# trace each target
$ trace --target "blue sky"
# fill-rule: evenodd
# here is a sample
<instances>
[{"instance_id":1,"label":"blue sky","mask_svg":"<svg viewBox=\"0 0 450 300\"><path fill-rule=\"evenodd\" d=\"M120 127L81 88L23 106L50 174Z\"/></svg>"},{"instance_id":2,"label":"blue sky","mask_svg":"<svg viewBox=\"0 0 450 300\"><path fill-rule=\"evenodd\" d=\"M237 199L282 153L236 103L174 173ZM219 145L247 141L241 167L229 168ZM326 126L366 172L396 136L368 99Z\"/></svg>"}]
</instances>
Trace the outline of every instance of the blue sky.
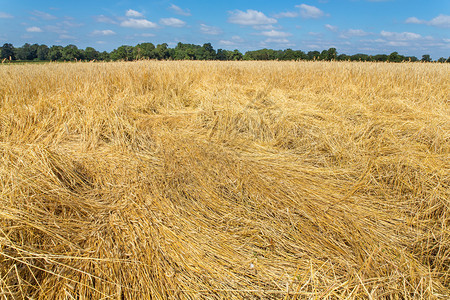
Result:
<instances>
[{"instance_id":1,"label":"blue sky","mask_svg":"<svg viewBox=\"0 0 450 300\"><path fill-rule=\"evenodd\" d=\"M0 44L8 42L21 47L25 42L52 45L74 44L81 48L91 46L97 49L110 51L121 45L135 45L142 42L167 43L172 47L178 42L201 44L211 42L215 49L238 49L244 51L264 48L281 49L291 48L306 51L327 49L334 46L339 53L353 54L358 53L372 54L398 52L405 55L414 55L420 58L422 54L430 54L434 59L450 56L450 0L429 1L405 0L363 0L255 1L236 0L218 1L184 1L90 0L67 1L45 0L38 1L24 0L0 0Z\"/></svg>"}]
</instances>

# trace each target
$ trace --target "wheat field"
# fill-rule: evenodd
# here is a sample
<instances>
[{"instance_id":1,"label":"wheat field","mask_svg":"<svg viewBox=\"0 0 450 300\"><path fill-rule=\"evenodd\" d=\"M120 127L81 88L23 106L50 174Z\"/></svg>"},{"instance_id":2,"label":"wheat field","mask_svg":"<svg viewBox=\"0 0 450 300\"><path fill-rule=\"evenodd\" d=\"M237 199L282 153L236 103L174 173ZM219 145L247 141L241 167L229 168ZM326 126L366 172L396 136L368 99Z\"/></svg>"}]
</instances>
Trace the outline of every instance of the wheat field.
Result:
<instances>
[{"instance_id":1,"label":"wheat field","mask_svg":"<svg viewBox=\"0 0 450 300\"><path fill-rule=\"evenodd\" d=\"M36 65L0 65L0 299L411 299L444 299L450 296L450 64L329 62L178 62L139 61L110 63L55 63Z\"/></svg>"}]
</instances>

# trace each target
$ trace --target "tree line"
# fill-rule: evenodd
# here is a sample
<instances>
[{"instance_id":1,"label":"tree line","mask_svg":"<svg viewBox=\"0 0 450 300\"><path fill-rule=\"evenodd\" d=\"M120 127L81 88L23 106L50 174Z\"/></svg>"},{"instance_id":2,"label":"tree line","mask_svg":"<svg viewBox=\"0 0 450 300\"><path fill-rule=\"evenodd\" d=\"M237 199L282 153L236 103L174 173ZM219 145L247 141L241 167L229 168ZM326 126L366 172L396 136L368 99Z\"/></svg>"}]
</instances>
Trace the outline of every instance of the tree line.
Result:
<instances>
[{"instance_id":1,"label":"tree line","mask_svg":"<svg viewBox=\"0 0 450 300\"><path fill-rule=\"evenodd\" d=\"M209 42L202 45L189 44L179 42L174 48L170 48L166 43L159 44L155 46L153 43L141 43L135 46L122 45L110 52L105 51L101 52L92 47L88 47L81 49L74 45L61 46L55 45L48 47L47 45L31 44L26 43L21 47L15 47L9 43L5 43L0 49L0 58L3 62L7 60L14 61L76 61L80 60L97 61L114 61L121 60L128 61L144 59L171 60L220 60L224 61L239 60L320 60L329 61L333 60L342 61L357 61L400 62L408 61L413 62L421 61L424 62L433 62L432 58L428 54L424 54L421 59L414 56L407 56L401 55L397 52L393 52L389 55L383 54L372 55L362 54L347 55L345 54L339 54L335 48L331 48L321 51L312 51L306 52L299 50L287 49L283 50L263 49L242 53L238 50L227 50L221 49L215 50ZM450 62L450 57L446 58L442 57L435 62Z\"/></svg>"}]
</instances>

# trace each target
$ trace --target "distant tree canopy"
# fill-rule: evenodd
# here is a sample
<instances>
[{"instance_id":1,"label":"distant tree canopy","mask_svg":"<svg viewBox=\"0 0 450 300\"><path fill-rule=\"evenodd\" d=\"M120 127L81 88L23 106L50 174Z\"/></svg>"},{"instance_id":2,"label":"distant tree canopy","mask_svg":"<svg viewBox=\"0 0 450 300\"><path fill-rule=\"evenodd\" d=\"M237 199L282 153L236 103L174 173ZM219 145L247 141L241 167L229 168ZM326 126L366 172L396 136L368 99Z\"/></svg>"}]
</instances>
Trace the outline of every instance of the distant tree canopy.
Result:
<instances>
[{"instance_id":1,"label":"distant tree canopy","mask_svg":"<svg viewBox=\"0 0 450 300\"><path fill-rule=\"evenodd\" d=\"M431 62L433 61L429 54L424 54L420 60L414 56L404 56L397 53L399 52L393 52L388 55L384 54L370 55L358 53L353 55L339 54L335 48L331 48L321 51L310 51L306 53L300 50L287 49L283 50L263 49L252 51L248 51L243 54L238 50L230 50L218 49L217 52L209 42L202 45L188 44L179 42L174 48L170 48L166 43L155 45L151 43L142 43L135 46L123 45L110 52L100 52L92 47L81 49L74 45L61 46L55 45L51 46L34 44L31 45L27 43L21 47L15 48L11 43L5 43L0 49L0 58L15 61L72 61L85 60L92 61L96 60L103 61L115 61L119 60L130 61L144 59L171 60L220 60L224 61L241 60L308 60L329 61L333 60L342 61L352 61L401 62L408 61L415 62L419 61L426 62ZM450 57L446 58L442 57L436 60L439 63L450 62Z\"/></svg>"}]
</instances>

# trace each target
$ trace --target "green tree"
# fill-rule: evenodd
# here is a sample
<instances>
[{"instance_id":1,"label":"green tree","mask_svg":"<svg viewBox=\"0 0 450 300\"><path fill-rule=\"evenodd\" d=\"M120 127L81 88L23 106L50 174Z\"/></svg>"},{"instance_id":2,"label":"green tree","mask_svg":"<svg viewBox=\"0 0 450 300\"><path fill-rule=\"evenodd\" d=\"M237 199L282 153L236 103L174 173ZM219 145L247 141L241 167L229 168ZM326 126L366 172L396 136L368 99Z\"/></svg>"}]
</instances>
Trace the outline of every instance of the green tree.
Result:
<instances>
[{"instance_id":1,"label":"green tree","mask_svg":"<svg viewBox=\"0 0 450 300\"><path fill-rule=\"evenodd\" d=\"M372 57L373 61L384 62L388 60L388 55L382 54L379 54L375 55Z\"/></svg>"},{"instance_id":2,"label":"green tree","mask_svg":"<svg viewBox=\"0 0 450 300\"><path fill-rule=\"evenodd\" d=\"M25 43L22 47L16 48L16 56L18 60L28 60L31 45L29 43Z\"/></svg>"},{"instance_id":3,"label":"green tree","mask_svg":"<svg viewBox=\"0 0 450 300\"><path fill-rule=\"evenodd\" d=\"M47 45L40 45L37 50L37 59L43 61L47 60L49 59L48 54L49 56L49 49Z\"/></svg>"},{"instance_id":4,"label":"green tree","mask_svg":"<svg viewBox=\"0 0 450 300\"><path fill-rule=\"evenodd\" d=\"M104 51L100 53L99 54L98 59L104 61L109 61L110 59L110 54L108 52Z\"/></svg>"},{"instance_id":5,"label":"green tree","mask_svg":"<svg viewBox=\"0 0 450 300\"><path fill-rule=\"evenodd\" d=\"M155 58L160 60L167 59L170 57L170 52L168 48L168 44L166 43L162 43L164 44L158 44L155 49Z\"/></svg>"},{"instance_id":6,"label":"green tree","mask_svg":"<svg viewBox=\"0 0 450 300\"><path fill-rule=\"evenodd\" d=\"M321 53L318 51L309 51L307 54L308 61L309 60L311 60L318 59Z\"/></svg>"},{"instance_id":7,"label":"green tree","mask_svg":"<svg viewBox=\"0 0 450 300\"><path fill-rule=\"evenodd\" d=\"M342 61L350 60L350 56L349 56L345 54L340 54L339 56L338 54L337 60Z\"/></svg>"},{"instance_id":8,"label":"green tree","mask_svg":"<svg viewBox=\"0 0 450 300\"><path fill-rule=\"evenodd\" d=\"M28 57L28 60L37 60L38 58L37 54L39 47L39 45L38 44L34 44L30 46Z\"/></svg>"},{"instance_id":9,"label":"green tree","mask_svg":"<svg viewBox=\"0 0 450 300\"><path fill-rule=\"evenodd\" d=\"M405 60L412 62L416 62L420 60L416 57L414 56L409 56L404 58L407 59Z\"/></svg>"},{"instance_id":10,"label":"green tree","mask_svg":"<svg viewBox=\"0 0 450 300\"><path fill-rule=\"evenodd\" d=\"M401 60L400 56L399 56L398 52L393 52L390 54L389 55L387 59L390 62L400 62Z\"/></svg>"},{"instance_id":11,"label":"green tree","mask_svg":"<svg viewBox=\"0 0 450 300\"><path fill-rule=\"evenodd\" d=\"M134 59L133 52L134 47L126 45L123 45L118 48L112 51L110 55L111 59L114 60L121 60L130 61Z\"/></svg>"},{"instance_id":12,"label":"green tree","mask_svg":"<svg viewBox=\"0 0 450 300\"><path fill-rule=\"evenodd\" d=\"M327 50L323 50L320 54L318 58L318 60L327 60L328 55L328 51Z\"/></svg>"},{"instance_id":13,"label":"green tree","mask_svg":"<svg viewBox=\"0 0 450 300\"><path fill-rule=\"evenodd\" d=\"M150 43L142 43L135 46L133 51L135 59L140 59L144 58L145 59L151 59L155 58L155 52L154 54L155 48L154 44Z\"/></svg>"},{"instance_id":14,"label":"green tree","mask_svg":"<svg viewBox=\"0 0 450 300\"><path fill-rule=\"evenodd\" d=\"M337 52L336 48L329 48L327 52L327 60L336 60L337 58Z\"/></svg>"},{"instance_id":15,"label":"green tree","mask_svg":"<svg viewBox=\"0 0 450 300\"><path fill-rule=\"evenodd\" d=\"M227 60L227 52L228 52L227 50L219 49L218 48L216 58L217 60L221 60L222 61Z\"/></svg>"},{"instance_id":16,"label":"green tree","mask_svg":"<svg viewBox=\"0 0 450 300\"><path fill-rule=\"evenodd\" d=\"M15 54L15 50L13 45L9 43L5 43L0 49L0 57L2 60L5 59L9 59L14 60L16 59Z\"/></svg>"},{"instance_id":17,"label":"green tree","mask_svg":"<svg viewBox=\"0 0 450 300\"><path fill-rule=\"evenodd\" d=\"M350 60L353 61L371 61L371 57L370 56L366 54L358 53L359 54L355 54L350 57Z\"/></svg>"},{"instance_id":18,"label":"green tree","mask_svg":"<svg viewBox=\"0 0 450 300\"><path fill-rule=\"evenodd\" d=\"M423 57L422 58L421 61L424 62L431 62L432 60L429 54L425 54L421 56Z\"/></svg>"},{"instance_id":19,"label":"green tree","mask_svg":"<svg viewBox=\"0 0 450 300\"><path fill-rule=\"evenodd\" d=\"M217 55L216 52L212 46L211 43L205 43L202 47L204 51L205 55L205 59L208 60L215 60Z\"/></svg>"},{"instance_id":20,"label":"green tree","mask_svg":"<svg viewBox=\"0 0 450 300\"><path fill-rule=\"evenodd\" d=\"M230 53L229 59L232 60L239 61L243 59L243 54L238 50L236 49L231 52Z\"/></svg>"},{"instance_id":21,"label":"green tree","mask_svg":"<svg viewBox=\"0 0 450 300\"><path fill-rule=\"evenodd\" d=\"M97 60L99 56L99 52L95 49L92 47L86 47L86 49L84 51L84 57L85 59L90 61L95 60Z\"/></svg>"},{"instance_id":22,"label":"green tree","mask_svg":"<svg viewBox=\"0 0 450 300\"><path fill-rule=\"evenodd\" d=\"M69 45L68 45L62 49L62 59L65 60L69 61L82 59L82 54L80 50L79 50L77 46L71 44Z\"/></svg>"},{"instance_id":23,"label":"green tree","mask_svg":"<svg viewBox=\"0 0 450 300\"><path fill-rule=\"evenodd\" d=\"M48 55L48 59L52 61L56 61L61 60L62 56L63 47L61 46L52 45L54 46L50 47Z\"/></svg>"},{"instance_id":24,"label":"green tree","mask_svg":"<svg viewBox=\"0 0 450 300\"><path fill-rule=\"evenodd\" d=\"M249 60L273 60L277 59L278 54L277 51L270 49L265 48L263 49L262 49L254 51L247 51L244 56L244 59Z\"/></svg>"},{"instance_id":25,"label":"green tree","mask_svg":"<svg viewBox=\"0 0 450 300\"><path fill-rule=\"evenodd\" d=\"M279 51L278 55L278 59L281 60L294 60L305 59L306 57L305 53L299 50L295 51L291 49L287 49L283 51Z\"/></svg>"}]
</instances>

